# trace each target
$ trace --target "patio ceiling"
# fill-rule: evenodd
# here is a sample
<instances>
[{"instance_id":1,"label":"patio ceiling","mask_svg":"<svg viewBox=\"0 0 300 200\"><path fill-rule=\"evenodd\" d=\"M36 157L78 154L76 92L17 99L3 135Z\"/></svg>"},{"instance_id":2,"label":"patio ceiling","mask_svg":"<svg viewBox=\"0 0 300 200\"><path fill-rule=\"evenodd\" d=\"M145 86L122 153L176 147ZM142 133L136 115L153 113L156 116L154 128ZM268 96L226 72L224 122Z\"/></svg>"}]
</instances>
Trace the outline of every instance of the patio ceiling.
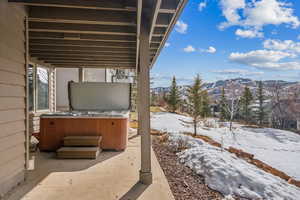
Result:
<instances>
[{"instance_id":1,"label":"patio ceiling","mask_svg":"<svg viewBox=\"0 0 300 200\"><path fill-rule=\"evenodd\" d=\"M152 66L159 54L182 9L187 1L185 0L81 0L8 0L11 2L21 4L28 6L29 38L29 52L31 57L52 65L56 67L76 67L137 68L139 49L139 38L142 12L149 16L151 28L150 35L150 57Z\"/></svg>"}]
</instances>

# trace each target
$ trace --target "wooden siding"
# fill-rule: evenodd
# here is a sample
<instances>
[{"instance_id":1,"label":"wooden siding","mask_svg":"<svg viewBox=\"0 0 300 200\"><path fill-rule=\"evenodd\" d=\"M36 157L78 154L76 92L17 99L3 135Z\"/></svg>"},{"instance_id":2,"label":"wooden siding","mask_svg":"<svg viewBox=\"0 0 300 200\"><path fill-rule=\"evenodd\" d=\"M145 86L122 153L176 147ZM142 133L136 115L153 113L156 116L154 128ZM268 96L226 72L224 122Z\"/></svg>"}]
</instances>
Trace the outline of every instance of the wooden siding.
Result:
<instances>
[{"instance_id":1,"label":"wooden siding","mask_svg":"<svg viewBox=\"0 0 300 200\"><path fill-rule=\"evenodd\" d=\"M25 166L25 130L26 126L25 121L26 116L25 111L25 87L26 83L25 72L25 43L24 25L25 9L20 6L16 6L12 4L8 4L7 0L2 0L0 3L0 83L0 165L0 197L24 180Z\"/></svg>"}]
</instances>

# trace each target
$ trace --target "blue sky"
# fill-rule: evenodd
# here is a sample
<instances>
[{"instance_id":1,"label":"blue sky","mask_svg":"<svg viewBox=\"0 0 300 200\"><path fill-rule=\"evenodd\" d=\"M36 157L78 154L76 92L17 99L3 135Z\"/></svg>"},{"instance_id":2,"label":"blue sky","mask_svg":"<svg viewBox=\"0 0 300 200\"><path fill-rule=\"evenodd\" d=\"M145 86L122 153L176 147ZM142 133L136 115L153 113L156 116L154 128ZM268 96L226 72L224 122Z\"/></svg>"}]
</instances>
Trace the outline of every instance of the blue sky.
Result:
<instances>
[{"instance_id":1,"label":"blue sky","mask_svg":"<svg viewBox=\"0 0 300 200\"><path fill-rule=\"evenodd\" d=\"M215 81L221 79L240 77L250 78L260 80L278 79L292 81L300 81L300 0L189 0L183 12L151 72L154 82L154 86L168 86L173 75L177 77L179 84L189 84L195 75L199 73L206 82Z\"/></svg>"}]
</instances>

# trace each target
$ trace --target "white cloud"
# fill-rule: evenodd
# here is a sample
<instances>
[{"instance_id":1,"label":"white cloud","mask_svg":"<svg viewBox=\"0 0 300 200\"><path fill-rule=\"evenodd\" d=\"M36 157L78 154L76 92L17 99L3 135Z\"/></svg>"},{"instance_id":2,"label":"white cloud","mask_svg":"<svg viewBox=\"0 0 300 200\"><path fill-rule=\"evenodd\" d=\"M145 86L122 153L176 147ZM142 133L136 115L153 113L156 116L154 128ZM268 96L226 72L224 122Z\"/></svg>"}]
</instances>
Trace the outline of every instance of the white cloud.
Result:
<instances>
[{"instance_id":1,"label":"white cloud","mask_svg":"<svg viewBox=\"0 0 300 200\"><path fill-rule=\"evenodd\" d=\"M169 47L170 45L170 43L166 42L164 46L165 47Z\"/></svg>"},{"instance_id":2,"label":"white cloud","mask_svg":"<svg viewBox=\"0 0 300 200\"><path fill-rule=\"evenodd\" d=\"M249 76L262 75L265 73L261 71L252 71L241 69L225 69L223 70L217 70L213 71L214 73L223 74L229 75L244 76Z\"/></svg>"},{"instance_id":3,"label":"white cloud","mask_svg":"<svg viewBox=\"0 0 300 200\"><path fill-rule=\"evenodd\" d=\"M241 53L235 52L237 53L231 53L229 58L231 60L245 64L257 63L276 62L284 58L291 57L293 56L289 53L280 51L260 50L254 50L256 51L252 51L245 53Z\"/></svg>"},{"instance_id":4,"label":"white cloud","mask_svg":"<svg viewBox=\"0 0 300 200\"><path fill-rule=\"evenodd\" d=\"M216 48L215 48L211 46L205 51L208 53L212 53L212 54L216 52L217 51Z\"/></svg>"},{"instance_id":5,"label":"white cloud","mask_svg":"<svg viewBox=\"0 0 300 200\"><path fill-rule=\"evenodd\" d=\"M167 75L163 75L155 73L151 73L151 78L154 83L155 87L159 85L164 85L162 86L168 85L170 84L173 77L174 76ZM194 78L193 77L177 76L176 75L176 80L178 84L182 85L189 84L193 81Z\"/></svg>"},{"instance_id":6,"label":"white cloud","mask_svg":"<svg viewBox=\"0 0 300 200\"><path fill-rule=\"evenodd\" d=\"M246 7L244 14L246 15L246 18L244 22L245 25L252 26L261 27L268 24L278 25L281 24L288 24L292 26L293 28L297 28L300 24L300 23L299 19L295 16L293 14L293 9L289 7L291 5L290 4L282 2L283 1L273 0L263 0L259 1L255 1L251 6Z\"/></svg>"},{"instance_id":7,"label":"white cloud","mask_svg":"<svg viewBox=\"0 0 300 200\"><path fill-rule=\"evenodd\" d=\"M253 65L254 67L267 69L280 70L300 70L300 63L298 62L285 62L277 63L273 63L269 62L271 63L265 63L263 66L258 64L257 65Z\"/></svg>"},{"instance_id":8,"label":"white cloud","mask_svg":"<svg viewBox=\"0 0 300 200\"><path fill-rule=\"evenodd\" d=\"M238 36L244 38L252 38L259 37L263 37L263 33L257 30L247 30L237 29L235 33Z\"/></svg>"},{"instance_id":9,"label":"white cloud","mask_svg":"<svg viewBox=\"0 0 300 200\"><path fill-rule=\"evenodd\" d=\"M188 25L189 24L184 23L184 22L180 20L176 22L175 26L175 30L180 33L182 34L186 34L187 33Z\"/></svg>"},{"instance_id":10,"label":"white cloud","mask_svg":"<svg viewBox=\"0 0 300 200\"><path fill-rule=\"evenodd\" d=\"M290 52L296 53L300 53L300 42L295 42L291 40L277 40L267 39L269 40L265 40L263 43L264 48L275 50L285 51Z\"/></svg>"},{"instance_id":11,"label":"white cloud","mask_svg":"<svg viewBox=\"0 0 300 200\"><path fill-rule=\"evenodd\" d=\"M200 52L211 53L212 54L216 53L217 49L215 47L211 46L210 46L206 49L200 49Z\"/></svg>"},{"instance_id":12,"label":"white cloud","mask_svg":"<svg viewBox=\"0 0 300 200\"><path fill-rule=\"evenodd\" d=\"M201 11L207 6L206 2L204 1L205 2L200 2L198 6L198 10Z\"/></svg>"},{"instance_id":13,"label":"white cloud","mask_svg":"<svg viewBox=\"0 0 300 200\"><path fill-rule=\"evenodd\" d=\"M231 53L229 57L230 60L237 63L246 65L261 69L280 70L300 70L300 63L296 62L280 62L282 59L287 58L293 58L296 56L292 53L280 51L266 50L255 50L257 51L252 51L245 53L238 53L240 52Z\"/></svg>"},{"instance_id":14,"label":"white cloud","mask_svg":"<svg viewBox=\"0 0 300 200\"><path fill-rule=\"evenodd\" d=\"M296 28L300 26L300 22L297 16L294 15L294 10L290 7L291 5L290 3L286 3L278 0L259 0L247 1L248 3L244 0L221 0L220 4L222 9L223 14L226 19L226 21L220 24L219 27L221 30L230 26L240 26L248 29L250 28L258 31L262 29L266 25L276 25L285 24L289 25L293 28Z\"/></svg>"},{"instance_id":15,"label":"white cloud","mask_svg":"<svg viewBox=\"0 0 300 200\"><path fill-rule=\"evenodd\" d=\"M241 9L245 8L246 5L245 0L221 0L220 2L221 4L222 12L227 21L228 22L223 22L220 26L221 29L223 29L227 27L232 25L236 25L240 23L241 18L238 12Z\"/></svg>"},{"instance_id":16,"label":"white cloud","mask_svg":"<svg viewBox=\"0 0 300 200\"><path fill-rule=\"evenodd\" d=\"M184 51L188 53L193 52L197 51L196 50L192 45L189 45L183 49Z\"/></svg>"}]
</instances>

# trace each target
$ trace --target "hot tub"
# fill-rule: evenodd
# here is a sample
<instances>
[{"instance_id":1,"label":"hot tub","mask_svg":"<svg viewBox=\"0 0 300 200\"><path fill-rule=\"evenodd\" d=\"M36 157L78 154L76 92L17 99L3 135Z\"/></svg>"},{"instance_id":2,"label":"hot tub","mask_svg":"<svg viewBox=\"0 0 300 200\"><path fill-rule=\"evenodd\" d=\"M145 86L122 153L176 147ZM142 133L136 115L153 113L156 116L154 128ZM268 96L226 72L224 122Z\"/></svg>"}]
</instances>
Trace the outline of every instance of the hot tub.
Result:
<instances>
[{"instance_id":1,"label":"hot tub","mask_svg":"<svg viewBox=\"0 0 300 200\"><path fill-rule=\"evenodd\" d=\"M40 128L40 142L39 147L41 151L55 151L62 146L63 138L67 136L103 136L100 145L101 149L114 150L125 150L127 143L127 138L129 125L130 91L130 85L122 83L71 83L71 89L69 92L70 99L69 100L72 111L68 112L60 112L41 115Z\"/></svg>"}]
</instances>

